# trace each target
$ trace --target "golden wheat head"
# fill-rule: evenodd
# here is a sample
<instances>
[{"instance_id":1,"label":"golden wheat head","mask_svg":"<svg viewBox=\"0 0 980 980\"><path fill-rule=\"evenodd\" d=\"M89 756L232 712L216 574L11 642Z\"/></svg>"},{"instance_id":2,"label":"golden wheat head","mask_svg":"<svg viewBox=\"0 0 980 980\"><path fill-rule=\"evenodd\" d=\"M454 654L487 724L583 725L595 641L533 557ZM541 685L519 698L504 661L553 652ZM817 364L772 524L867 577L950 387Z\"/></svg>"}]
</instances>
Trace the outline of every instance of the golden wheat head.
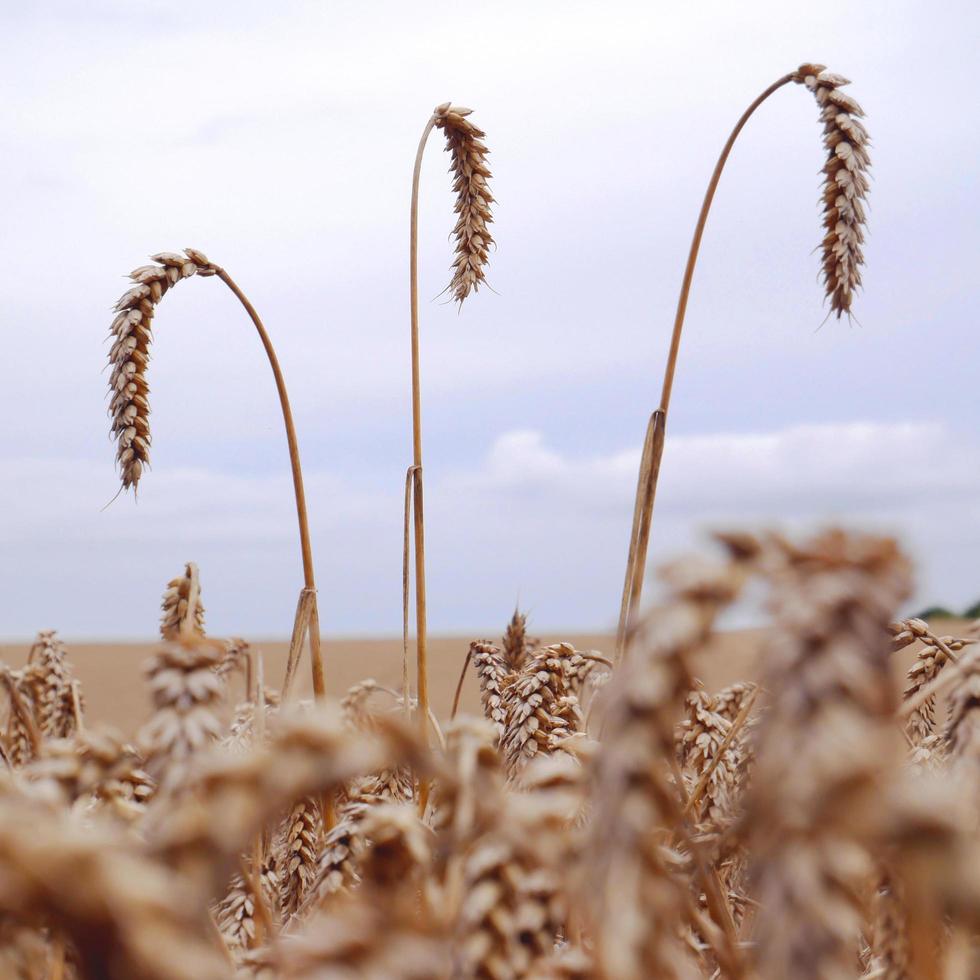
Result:
<instances>
[{"instance_id":1,"label":"golden wheat head","mask_svg":"<svg viewBox=\"0 0 980 980\"><path fill-rule=\"evenodd\" d=\"M491 175L486 162L489 150L482 141L486 134L467 118L473 110L444 103L434 109L435 124L445 132L448 151L452 154L451 171L454 177L453 188L456 195L455 212L458 220L453 232L456 256L453 266L453 276L448 287L459 304L484 281L489 249L494 240L486 227L492 222L491 205L495 202L487 183Z\"/></svg>"},{"instance_id":2,"label":"golden wheat head","mask_svg":"<svg viewBox=\"0 0 980 980\"><path fill-rule=\"evenodd\" d=\"M840 89L850 83L848 79L828 71L822 65L802 64L793 79L812 91L820 107L827 158L823 169L824 185L822 197L825 235L822 244L823 281L832 312L839 318L844 314L850 314L854 294L861 284L861 267L864 262L862 249L866 219L864 203L869 189L868 172L870 165L868 132L859 119L865 115L859 104Z\"/></svg>"},{"instance_id":3,"label":"golden wheat head","mask_svg":"<svg viewBox=\"0 0 980 980\"><path fill-rule=\"evenodd\" d=\"M123 490L137 487L143 471L149 464L150 433L147 370L152 333L151 324L156 306L172 285L195 275L215 275L214 268L203 253L187 248L184 254L162 252L152 257L154 264L137 267L129 276L133 283L115 305L116 316L111 325L112 346L109 355L111 374L109 379L111 432L117 446L116 456Z\"/></svg>"}]
</instances>

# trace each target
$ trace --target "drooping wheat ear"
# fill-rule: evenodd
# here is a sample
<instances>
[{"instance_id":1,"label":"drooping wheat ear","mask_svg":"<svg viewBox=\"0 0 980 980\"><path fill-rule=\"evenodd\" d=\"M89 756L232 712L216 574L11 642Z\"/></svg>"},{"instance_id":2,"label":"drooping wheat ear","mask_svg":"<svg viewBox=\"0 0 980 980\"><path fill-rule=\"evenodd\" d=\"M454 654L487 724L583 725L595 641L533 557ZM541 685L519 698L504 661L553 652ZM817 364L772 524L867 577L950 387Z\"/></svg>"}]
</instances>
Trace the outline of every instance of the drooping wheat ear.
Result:
<instances>
[{"instance_id":1,"label":"drooping wheat ear","mask_svg":"<svg viewBox=\"0 0 980 980\"><path fill-rule=\"evenodd\" d=\"M822 65L804 64L797 71L794 81L804 85L813 92L820 107L824 133L824 142L828 155L823 169L824 177L823 203L825 235L822 244L823 281L832 312L838 317L850 313L854 294L861 284L862 249L866 219L864 204L869 189L868 172L870 165L868 133L860 120L864 113L859 104L840 89L850 83L848 79L828 71Z\"/></svg>"},{"instance_id":2,"label":"drooping wheat ear","mask_svg":"<svg viewBox=\"0 0 980 980\"><path fill-rule=\"evenodd\" d=\"M453 231L456 253L451 281L448 288L457 302L462 303L472 291L476 291L485 278L484 270L489 258L489 247L494 243L487 226L492 222L491 206L494 201L487 184L491 174L487 166L488 149L482 141L486 134L467 118L473 110L445 103L434 109L435 125L444 130L448 150L452 157L450 168L454 178L453 189L456 195L454 210L457 215L457 223Z\"/></svg>"},{"instance_id":3,"label":"drooping wheat ear","mask_svg":"<svg viewBox=\"0 0 980 980\"><path fill-rule=\"evenodd\" d=\"M188 562L185 567L184 574L171 580L168 584L162 598L160 632L164 640L176 640L184 629L199 637L205 637L204 608L201 596L198 567L194 563Z\"/></svg>"},{"instance_id":4,"label":"drooping wheat ear","mask_svg":"<svg viewBox=\"0 0 980 980\"><path fill-rule=\"evenodd\" d=\"M944 666L973 641L968 638L938 637L931 632L927 623L920 619L908 619L891 624L889 628L893 635L892 642L893 651L898 651L916 642L923 642L914 663L907 672L907 683L904 694L905 701L911 699L935 680ZM906 721L906 732L913 749L918 747L935 732L935 696L931 695L911 712Z\"/></svg>"},{"instance_id":5,"label":"drooping wheat ear","mask_svg":"<svg viewBox=\"0 0 980 980\"><path fill-rule=\"evenodd\" d=\"M30 652L26 678L33 687L36 719L42 734L50 738L68 738L76 731L77 721L72 690L73 674L64 645L58 638L54 630L40 632Z\"/></svg>"},{"instance_id":6,"label":"drooping wheat ear","mask_svg":"<svg viewBox=\"0 0 980 980\"><path fill-rule=\"evenodd\" d=\"M117 443L117 458L122 484L120 492L137 487L143 471L149 461L150 436L147 370L151 337L150 325L157 305L169 288L183 279L198 276L218 277L236 297L252 321L266 354L276 385L288 447L299 533L304 581L295 617L287 673L290 680L305 638L309 643L315 696L323 698L325 689L312 550L298 442L284 377L270 337L255 308L224 268L208 260L199 250L187 248L183 254L164 252L153 256L154 265L141 266L129 275L135 284L116 303L117 315L111 326L112 345L108 359L112 370L109 380L111 432Z\"/></svg>"},{"instance_id":7,"label":"drooping wheat ear","mask_svg":"<svg viewBox=\"0 0 980 980\"><path fill-rule=\"evenodd\" d=\"M197 275L214 275L215 271L203 253L187 248L184 255L166 252L151 256L155 264L138 267L128 277L135 283L115 304L117 314L110 327L114 339L109 355L109 363L112 369L109 382L111 433L117 444L117 458L123 489L136 488L150 458L149 390L146 374L150 357L151 325L156 306L171 286L184 279Z\"/></svg>"},{"instance_id":8,"label":"drooping wheat ear","mask_svg":"<svg viewBox=\"0 0 980 980\"><path fill-rule=\"evenodd\" d=\"M296 803L286 821L281 850L279 892L283 914L289 916L297 910L305 897L316 874L323 826L318 803L315 799L306 798Z\"/></svg>"},{"instance_id":9,"label":"drooping wheat ear","mask_svg":"<svg viewBox=\"0 0 980 980\"><path fill-rule=\"evenodd\" d=\"M658 408L650 415L642 450L617 633L617 658L623 655L626 637L638 614L642 594L653 511L666 435L666 428L681 339L692 282L707 219L722 173L738 136L756 110L779 89L793 82L807 85L813 91L821 108L828 158L824 168L824 208L823 277L831 311L839 317L850 312L854 292L860 284L865 217L864 202L868 188L868 136L858 117L864 114L856 102L839 90L848 80L828 72L820 65L804 64L770 84L743 112L725 143L708 184L696 224L679 293Z\"/></svg>"},{"instance_id":10,"label":"drooping wheat ear","mask_svg":"<svg viewBox=\"0 0 980 980\"><path fill-rule=\"evenodd\" d=\"M168 793L178 788L185 778L188 765L193 756L219 737L222 728L215 712L224 694L224 683L214 670L224 653L221 645L210 641L198 640L168 645L148 661L146 671L155 710L154 715L139 733L138 742L145 756L148 771L159 781L161 791Z\"/></svg>"},{"instance_id":11,"label":"drooping wheat ear","mask_svg":"<svg viewBox=\"0 0 980 980\"><path fill-rule=\"evenodd\" d=\"M489 209L492 199L487 188L486 147L481 141L483 133L466 118L471 111L443 103L434 110L427 121L418 144L413 171L410 219L410 308L413 445L412 464L406 474L405 525L403 563L404 613L403 634L407 645L408 627L409 537L407 525L410 510L413 522L418 720L424 738L428 737L430 710L428 690L427 617L424 528L422 427L418 269L418 231L419 189L422 161L428 137L435 126L444 130L452 157L457 219L455 230L456 257L449 289L459 304L483 281L488 247L492 241L485 225L491 220ZM424 810L429 788L423 783L419 796L420 809Z\"/></svg>"},{"instance_id":12,"label":"drooping wheat ear","mask_svg":"<svg viewBox=\"0 0 980 980\"><path fill-rule=\"evenodd\" d=\"M757 964L760 978L821 978L851 973L862 917L853 896L873 869L873 841L887 808L882 795L899 768L900 753L893 722L896 698L891 676L887 627L894 610L909 592L909 566L893 541L829 531L800 546L774 538L770 573L774 622L765 671L765 682L772 703L760 722L753 778L746 815L758 899L768 913L757 920Z\"/></svg>"}]
</instances>

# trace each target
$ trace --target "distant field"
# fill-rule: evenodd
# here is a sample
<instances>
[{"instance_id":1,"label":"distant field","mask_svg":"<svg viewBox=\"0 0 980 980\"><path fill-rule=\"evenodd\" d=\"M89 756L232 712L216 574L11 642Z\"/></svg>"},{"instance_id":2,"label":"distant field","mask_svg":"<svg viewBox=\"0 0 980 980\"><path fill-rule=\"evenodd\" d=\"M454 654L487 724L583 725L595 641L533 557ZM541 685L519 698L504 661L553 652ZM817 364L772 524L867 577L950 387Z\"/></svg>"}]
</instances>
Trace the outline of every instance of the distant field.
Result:
<instances>
[{"instance_id":1,"label":"distant field","mask_svg":"<svg viewBox=\"0 0 980 980\"><path fill-rule=\"evenodd\" d=\"M129 734L149 715L149 704L142 673L144 663L157 646L154 642L69 644L69 656L83 685L88 719L111 723ZM324 639L328 693L339 698L354 682L370 677L396 688L401 678L401 638L377 639ZM746 630L723 633L699 659L696 671L708 688L719 688L740 679L755 679L758 654L764 640L764 630ZM463 660L472 637L430 637L430 698L437 716L447 717ZM283 676L288 643L271 642L256 645L263 652L267 684L278 687ZM542 635L542 642L568 641L580 649L594 649L610 654L613 648L613 637L601 634ZM24 662L29 644L0 644L0 659L16 668ZM478 695L475 677L469 676L463 689L463 710L478 710ZM932 625L941 634L958 634L967 621L937 621ZM308 697L311 692L307 660L299 673L301 694ZM896 671L903 672L914 657L914 647L896 657ZM410 672L414 681L414 661Z\"/></svg>"}]
</instances>

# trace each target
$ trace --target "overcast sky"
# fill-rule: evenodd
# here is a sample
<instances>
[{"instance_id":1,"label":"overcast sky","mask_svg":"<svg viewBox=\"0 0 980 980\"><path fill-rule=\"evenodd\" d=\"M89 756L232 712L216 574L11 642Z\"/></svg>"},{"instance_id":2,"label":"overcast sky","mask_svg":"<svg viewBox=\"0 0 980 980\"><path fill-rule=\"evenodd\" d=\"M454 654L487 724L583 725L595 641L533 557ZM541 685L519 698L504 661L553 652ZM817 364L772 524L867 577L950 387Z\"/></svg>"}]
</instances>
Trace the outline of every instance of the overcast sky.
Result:
<instances>
[{"instance_id":1,"label":"overcast sky","mask_svg":"<svg viewBox=\"0 0 980 980\"><path fill-rule=\"evenodd\" d=\"M695 281L674 394L650 562L705 544L705 529L722 526L802 528L836 521L898 533L919 564L916 604L937 601L962 607L980 597L980 439L978 435L976 7L975 3L468 3L214 2L54 1L0 5L0 637L20 637L54 626L70 637L150 636L163 586L190 559L199 562L211 630L257 637L287 634L301 577L285 448L272 379L249 321L218 280L189 281L168 294L156 317L151 383L154 464L139 493L100 510L117 490L105 411L105 338L124 275L153 252L194 245L230 270L266 318L290 386L306 470L324 631L347 635L400 630L401 506L410 441L407 251L410 174L418 136L433 106L448 99L469 106L488 135L497 204L491 284L458 310L437 296L448 280L452 196L438 133L424 160L420 225L427 532L431 629L480 632L503 623L519 597L541 628L605 628L616 620L641 437L657 398L679 281L704 186L731 125L759 90L806 59L851 77L874 141L868 264L855 322L825 320L818 275L820 134L813 96L797 85L782 90L756 114L738 143L717 195Z\"/></svg>"}]
</instances>

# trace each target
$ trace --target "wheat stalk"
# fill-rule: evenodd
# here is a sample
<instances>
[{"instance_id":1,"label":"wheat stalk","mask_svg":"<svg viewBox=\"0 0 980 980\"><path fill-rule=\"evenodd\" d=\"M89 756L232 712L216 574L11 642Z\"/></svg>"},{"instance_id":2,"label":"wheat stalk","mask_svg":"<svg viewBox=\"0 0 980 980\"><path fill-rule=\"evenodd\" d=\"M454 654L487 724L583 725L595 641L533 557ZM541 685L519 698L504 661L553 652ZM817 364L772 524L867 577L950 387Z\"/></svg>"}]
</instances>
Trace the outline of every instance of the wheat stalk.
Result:
<instances>
[{"instance_id":1,"label":"wheat stalk","mask_svg":"<svg viewBox=\"0 0 980 980\"><path fill-rule=\"evenodd\" d=\"M459 304L483 281L488 248L492 241L486 228L490 218L489 207L492 202L486 183L489 173L484 163L488 150L481 140L484 134L468 118L470 110L444 103L436 107L426 124L418 145L413 173L410 221L410 290L413 462L407 473L411 483L411 500L406 500L406 517L411 502L414 528L417 683L420 728L426 738L430 711L427 678L427 631L423 491L418 281L418 209L421 166L428 137L434 127L443 128L452 157L457 220L454 230L456 253L453 276L449 288ZM423 785L419 806L425 807L427 790ZM408 568L406 535L404 568ZM407 617L403 632L408 632Z\"/></svg>"},{"instance_id":2,"label":"wheat stalk","mask_svg":"<svg viewBox=\"0 0 980 980\"><path fill-rule=\"evenodd\" d=\"M863 202L867 192L868 136L857 117L863 114L857 103L838 89L848 81L825 70L821 65L805 64L774 82L755 99L740 117L724 146L708 184L691 243L676 310L659 405L648 422L641 458L617 635L617 657L623 656L627 635L639 609L646 567L648 543L666 433L666 425L681 338L693 276L708 215L724 168L736 140L751 116L773 93L790 83L804 84L813 91L821 108L828 159L825 164L823 267L824 284L832 312L839 316L850 311L854 291L860 283L861 248L865 218Z\"/></svg>"},{"instance_id":3,"label":"wheat stalk","mask_svg":"<svg viewBox=\"0 0 980 980\"><path fill-rule=\"evenodd\" d=\"M296 615L287 676L289 680L304 637L309 637L314 691L319 699L325 694L312 550L298 442L286 385L272 342L255 308L227 272L198 250L187 248L183 254L164 252L152 257L155 264L139 267L129 275L135 284L116 303L117 315L110 330L114 339L109 355L111 432L117 443L117 461L121 477L121 491L137 487L143 471L149 462L150 433L147 371L151 333L150 325L157 305L171 286L193 276L218 277L234 294L253 322L268 359L277 389L288 446L298 523L304 580Z\"/></svg>"}]
</instances>

